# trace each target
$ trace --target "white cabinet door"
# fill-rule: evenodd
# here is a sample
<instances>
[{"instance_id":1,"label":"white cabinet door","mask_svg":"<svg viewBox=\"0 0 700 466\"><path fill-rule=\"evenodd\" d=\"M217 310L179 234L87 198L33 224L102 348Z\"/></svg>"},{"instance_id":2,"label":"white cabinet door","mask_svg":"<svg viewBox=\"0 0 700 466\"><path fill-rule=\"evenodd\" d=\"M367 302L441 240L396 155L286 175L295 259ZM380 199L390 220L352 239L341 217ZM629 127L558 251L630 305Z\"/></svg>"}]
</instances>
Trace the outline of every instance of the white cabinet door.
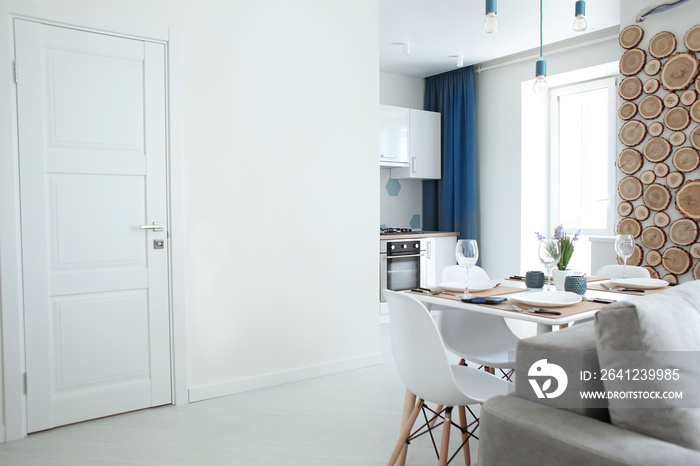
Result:
<instances>
[{"instance_id":1,"label":"white cabinet door","mask_svg":"<svg viewBox=\"0 0 700 466\"><path fill-rule=\"evenodd\" d=\"M384 105L380 105L380 164L384 166L407 166L409 157L409 109L407 108Z\"/></svg>"},{"instance_id":2,"label":"white cabinet door","mask_svg":"<svg viewBox=\"0 0 700 466\"><path fill-rule=\"evenodd\" d=\"M426 283L422 286L431 287L438 285L442 280L442 271L446 266L456 264L455 254L456 236L434 237L426 238Z\"/></svg>"},{"instance_id":3,"label":"white cabinet door","mask_svg":"<svg viewBox=\"0 0 700 466\"><path fill-rule=\"evenodd\" d=\"M17 83L25 330L27 385L27 427L29 432L171 402L167 231L140 228L160 221L167 225L166 168L166 82L164 45L24 21L16 19L15 36L19 77Z\"/></svg>"},{"instance_id":4,"label":"white cabinet door","mask_svg":"<svg viewBox=\"0 0 700 466\"><path fill-rule=\"evenodd\" d=\"M408 148L408 168L392 168L391 177L397 179L413 178L418 179L441 179L441 113L410 109L409 114L410 120L408 133L409 137Z\"/></svg>"}]
</instances>

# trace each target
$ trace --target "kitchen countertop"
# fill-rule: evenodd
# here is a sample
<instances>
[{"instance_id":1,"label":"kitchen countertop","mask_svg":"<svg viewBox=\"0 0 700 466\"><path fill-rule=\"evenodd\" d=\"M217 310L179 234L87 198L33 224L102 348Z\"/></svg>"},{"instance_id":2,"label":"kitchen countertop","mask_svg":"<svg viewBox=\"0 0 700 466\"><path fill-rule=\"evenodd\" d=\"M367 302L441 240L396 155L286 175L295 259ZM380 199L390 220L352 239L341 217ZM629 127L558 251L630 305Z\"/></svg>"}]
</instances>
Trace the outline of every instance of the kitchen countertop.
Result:
<instances>
[{"instance_id":1,"label":"kitchen countertop","mask_svg":"<svg viewBox=\"0 0 700 466\"><path fill-rule=\"evenodd\" d=\"M419 238L438 237L455 236L459 236L460 232L451 232L429 231L424 231L420 233L393 234L380 235L380 240L401 240Z\"/></svg>"}]
</instances>

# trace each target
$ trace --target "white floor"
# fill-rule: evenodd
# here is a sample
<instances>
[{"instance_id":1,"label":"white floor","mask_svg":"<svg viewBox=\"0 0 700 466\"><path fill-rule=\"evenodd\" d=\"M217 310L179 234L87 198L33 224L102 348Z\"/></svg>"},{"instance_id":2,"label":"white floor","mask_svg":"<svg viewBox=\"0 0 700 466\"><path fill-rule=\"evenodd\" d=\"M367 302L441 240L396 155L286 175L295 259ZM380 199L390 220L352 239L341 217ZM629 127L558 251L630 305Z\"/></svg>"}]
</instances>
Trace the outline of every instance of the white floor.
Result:
<instances>
[{"instance_id":1,"label":"white floor","mask_svg":"<svg viewBox=\"0 0 700 466\"><path fill-rule=\"evenodd\" d=\"M242 465L366 466L386 464L397 439L405 388L398 377L390 352L389 325L382 325L383 364L372 367L314 379L180 406L166 406L63 427L31 435L24 439L0 445L0 465L14 466L185 465L207 466ZM432 465L437 463L429 436L424 436L411 443L407 465ZM472 441L472 457L476 463L478 442ZM455 445L460 441L457 435L450 442ZM458 456L452 464L464 464Z\"/></svg>"}]
</instances>

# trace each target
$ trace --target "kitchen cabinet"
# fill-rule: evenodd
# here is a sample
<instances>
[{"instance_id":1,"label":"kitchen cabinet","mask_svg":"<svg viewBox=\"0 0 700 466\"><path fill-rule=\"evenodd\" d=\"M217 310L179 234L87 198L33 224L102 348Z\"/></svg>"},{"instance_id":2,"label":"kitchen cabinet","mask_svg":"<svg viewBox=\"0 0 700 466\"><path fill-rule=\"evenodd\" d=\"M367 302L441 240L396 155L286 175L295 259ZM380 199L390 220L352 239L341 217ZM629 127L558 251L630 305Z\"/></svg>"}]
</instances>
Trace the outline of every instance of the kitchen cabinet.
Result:
<instances>
[{"instance_id":1,"label":"kitchen cabinet","mask_svg":"<svg viewBox=\"0 0 700 466\"><path fill-rule=\"evenodd\" d=\"M380 166L391 167L391 178L398 179L439 179L441 175L441 113L399 107L380 105Z\"/></svg>"},{"instance_id":2,"label":"kitchen cabinet","mask_svg":"<svg viewBox=\"0 0 700 466\"><path fill-rule=\"evenodd\" d=\"M425 287L434 287L442 281L442 271L445 266L456 264L455 251L457 236L441 236L439 237L430 237L426 238L426 259L425 282Z\"/></svg>"}]
</instances>

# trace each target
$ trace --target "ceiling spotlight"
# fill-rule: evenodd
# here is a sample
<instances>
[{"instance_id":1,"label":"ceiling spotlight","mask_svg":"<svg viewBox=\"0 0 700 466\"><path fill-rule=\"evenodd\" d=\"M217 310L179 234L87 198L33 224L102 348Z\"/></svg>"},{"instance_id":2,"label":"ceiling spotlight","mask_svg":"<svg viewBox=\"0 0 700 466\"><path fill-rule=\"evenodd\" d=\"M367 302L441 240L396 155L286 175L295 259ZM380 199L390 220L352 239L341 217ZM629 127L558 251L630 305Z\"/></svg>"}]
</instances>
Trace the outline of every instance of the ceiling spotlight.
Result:
<instances>
[{"instance_id":1,"label":"ceiling spotlight","mask_svg":"<svg viewBox=\"0 0 700 466\"><path fill-rule=\"evenodd\" d=\"M493 33L498 30L497 9L497 0L486 0L485 3L486 20L485 25L485 29L487 33Z\"/></svg>"},{"instance_id":2,"label":"ceiling spotlight","mask_svg":"<svg viewBox=\"0 0 700 466\"><path fill-rule=\"evenodd\" d=\"M587 22L585 18L585 13L586 15L585 9L586 5L584 0L578 0L575 4L575 16L576 18L573 24L574 31L578 32L582 32L586 30L587 26Z\"/></svg>"}]
</instances>

